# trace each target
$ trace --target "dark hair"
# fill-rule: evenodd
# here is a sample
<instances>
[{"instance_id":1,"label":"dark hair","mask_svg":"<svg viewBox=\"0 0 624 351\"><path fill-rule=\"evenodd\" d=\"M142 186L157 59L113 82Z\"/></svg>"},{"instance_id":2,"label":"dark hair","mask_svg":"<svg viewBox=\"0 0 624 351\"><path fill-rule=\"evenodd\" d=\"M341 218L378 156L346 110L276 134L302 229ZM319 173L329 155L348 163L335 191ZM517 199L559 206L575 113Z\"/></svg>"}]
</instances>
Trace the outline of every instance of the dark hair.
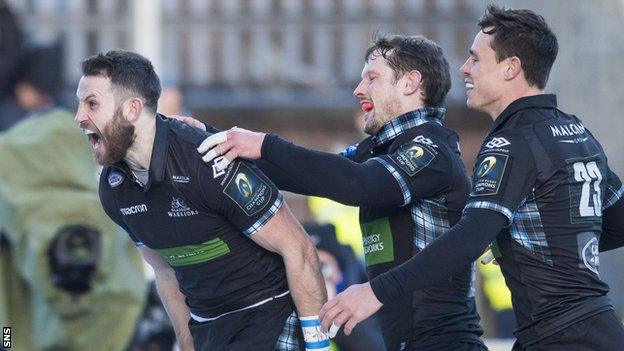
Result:
<instances>
[{"instance_id":1,"label":"dark hair","mask_svg":"<svg viewBox=\"0 0 624 351\"><path fill-rule=\"evenodd\" d=\"M550 71L558 53L558 45L557 38L545 21L543 17L529 10L517 9L508 9L491 4L487 8L485 13L478 23L484 33L494 35L491 45L496 54L497 61L499 62L509 57L515 56L520 59L527 82L532 86L536 86L542 90L546 85ZM486 32L486 27L494 27Z\"/></svg>"},{"instance_id":2,"label":"dark hair","mask_svg":"<svg viewBox=\"0 0 624 351\"><path fill-rule=\"evenodd\" d=\"M82 62L82 71L84 76L103 76L109 78L114 85L141 95L145 100L145 106L155 113L157 109L157 102L161 93L161 87L159 79L155 72L151 62L146 58L136 53L118 50L100 54L89 57Z\"/></svg>"},{"instance_id":3,"label":"dark hair","mask_svg":"<svg viewBox=\"0 0 624 351\"><path fill-rule=\"evenodd\" d=\"M423 104L427 107L438 107L442 105L451 86L451 81L448 62L444 56L442 48L433 41L421 36L404 36L400 35L386 36L375 36L373 45L366 51L365 58L367 62L373 54L377 51L387 60L388 64L395 74L395 81L399 79L402 75L413 70L419 71L422 77L425 95Z\"/></svg>"}]
</instances>

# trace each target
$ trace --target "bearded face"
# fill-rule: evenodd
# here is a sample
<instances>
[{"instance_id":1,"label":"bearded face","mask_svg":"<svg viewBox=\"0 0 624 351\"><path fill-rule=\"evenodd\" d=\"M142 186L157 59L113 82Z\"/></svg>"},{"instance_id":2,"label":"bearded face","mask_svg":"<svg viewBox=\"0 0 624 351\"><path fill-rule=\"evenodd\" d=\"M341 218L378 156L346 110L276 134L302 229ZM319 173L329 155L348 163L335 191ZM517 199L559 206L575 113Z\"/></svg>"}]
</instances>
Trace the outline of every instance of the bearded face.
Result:
<instances>
[{"instance_id":1,"label":"bearded face","mask_svg":"<svg viewBox=\"0 0 624 351\"><path fill-rule=\"evenodd\" d=\"M109 78L101 75L89 76L83 76L80 80L76 94L79 102L76 114L75 121L88 137L97 160L102 165L110 165L120 162L126 155L129 149L133 144L136 136L134 127L123 112L124 101L127 101L127 96L121 96L112 84Z\"/></svg>"},{"instance_id":2,"label":"bearded face","mask_svg":"<svg viewBox=\"0 0 624 351\"><path fill-rule=\"evenodd\" d=\"M121 161L126 154L133 143L135 138L135 127L127 120L123 114L121 106L117 106L112 118L107 122L102 130L92 123L87 122L81 123L81 127L88 136L90 143L95 155L97 162L102 165L112 165Z\"/></svg>"},{"instance_id":3,"label":"bearded face","mask_svg":"<svg viewBox=\"0 0 624 351\"><path fill-rule=\"evenodd\" d=\"M135 127L125 118L120 105L116 110L112 120L107 124L102 132L103 141L104 143L103 152L96 152L96 158L98 162L103 165L110 165L115 164L121 161L133 143L135 138Z\"/></svg>"},{"instance_id":4,"label":"bearded face","mask_svg":"<svg viewBox=\"0 0 624 351\"><path fill-rule=\"evenodd\" d=\"M381 128L386 123L399 115L403 109L400 99L401 94L401 90L397 82L397 78L394 71L388 64L387 59L382 56L380 52L374 52L365 64L361 75L362 79L356 88L353 93L360 101L361 107L364 113L365 122L364 127L364 132L370 135L376 134Z\"/></svg>"}]
</instances>

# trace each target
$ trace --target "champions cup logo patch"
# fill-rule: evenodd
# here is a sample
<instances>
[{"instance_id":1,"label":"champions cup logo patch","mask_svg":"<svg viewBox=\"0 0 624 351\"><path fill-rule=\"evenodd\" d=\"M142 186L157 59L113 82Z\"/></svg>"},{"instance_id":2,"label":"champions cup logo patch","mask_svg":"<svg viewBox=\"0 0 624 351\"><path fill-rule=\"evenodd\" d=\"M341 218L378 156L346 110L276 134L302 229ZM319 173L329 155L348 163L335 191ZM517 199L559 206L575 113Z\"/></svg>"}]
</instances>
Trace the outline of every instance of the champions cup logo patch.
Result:
<instances>
[{"instance_id":1,"label":"champions cup logo patch","mask_svg":"<svg viewBox=\"0 0 624 351\"><path fill-rule=\"evenodd\" d=\"M107 179L110 186L112 188L119 186L123 182L124 178L123 175L117 172L113 172L109 174Z\"/></svg>"},{"instance_id":2,"label":"champions cup logo patch","mask_svg":"<svg viewBox=\"0 0 624 351\"><path fill-rule=\"evenodd\" d=\"M271 199L272 191L271 187L256 173L245 163L241 162L237 164L236 169L224 188L223 192L239 206L248 216L252 216L260 211L268 204Z\"/></svg>"},{"instance_id":3,"label":"champions cup logo patch","mask_svg":"<svg viewBox=\"0 0 624 351\"><path fill-rule=\"evenodd\" d=\"M476 166L473 172L473 189L470 195L492 195L497 194L505 171L508 158L508 155L495 153L489 153L478 158L475 164Z\"/></svg>"},{"instance_id":4,"label":"champions cup logo patch","mask_svg":"<svg viewBox=\"0 0 624 351\"><path fill-rule=\"evenodd\" d=\"M414 146L407 150L406 154L410 157L414 159L419 158L423 156L424 152L422 148L418 146Z\"/></svg>"},{"instance_id":5,"label":"champions cup logo patch","mask_svg":"<svg viewBox=\"0 0 624 351\"><path fill-rule=\"evenodd\" d=\"M169 217L187 217L196 215L199 213L197 210L193 210L185 204L183 200L179 199L180 198L173 197L171 204L171 211L167 212Z\"/></svg>"},{"instance_id":6,"label":"champions cup logo patch","mask_svg":"<svg viewBox=\"0 0 624 351\"><path fill-rule=\"evenodd\" d=\"M494 167L496 163L496 158L492 156L488 156L490 157L487 157L482 161L478 167L477 175L478 177L482 177L488 174Z\"/></svg>"},{"instance_id":7,"label":"champions cup logo patch","mask_svg":"<svg viewBox=\"0 0 624 351\"><path fill-rule=\"evenodd\" d=\"M240 173L236 175L235 182L237 187L239 191L245 198L249 198L252 194L252 187L245 173Z\"/></svg>"},{"instance_id":8,"label":"champions cup logo patch","mask_svg":"<svg viewBox=\"0 0 624 351\"><path fill-rule=\"evenodd\" d=\"M393 162L410 176L413 176L423 169L435 158L436 154L432 149L423 144L412 141L411 143L401 146L397 152L387 155Z\"/></svg>"}]
</instances>

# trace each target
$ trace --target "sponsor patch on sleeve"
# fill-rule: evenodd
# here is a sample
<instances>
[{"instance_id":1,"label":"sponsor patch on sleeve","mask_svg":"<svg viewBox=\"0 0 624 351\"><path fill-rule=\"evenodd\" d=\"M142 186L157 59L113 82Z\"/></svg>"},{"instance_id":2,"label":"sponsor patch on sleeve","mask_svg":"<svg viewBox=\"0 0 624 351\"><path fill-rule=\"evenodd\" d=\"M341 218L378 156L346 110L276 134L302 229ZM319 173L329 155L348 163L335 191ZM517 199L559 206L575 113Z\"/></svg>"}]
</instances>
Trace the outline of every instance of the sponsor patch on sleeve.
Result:
<instances>
[{"instance_id":1,"label":"sponsor patch on sleeve","mask_svg":"<svg viewBox=\"0 0 624 351\"><path fill-rule=\"evenodd\" d=\"M480 195L493 195L498 193L503 176L505 171L508 158L508 155L496 153L486 153L478 158L473 171L473 189L471 195L475 196Z\"/></svg>"},{"instance_id":2,"label":"sponsor patch on sleeve","mask_svg":"<svg viewBox=\"0 0 624 351\"><path fill-rule=\"evenodd\" d=\"M432 162L436 155L430 148L420 143L412 142L401 146L395 153L388 155L389 159L410 176L414 176Z\"/></svg>"},{"instance_id":3,"label":"sponsor patch on sleeve","mask_svg":"<svg viewBox=\"0 0 624 351\"><path fill-rule=\"evenodd\" d=\"M237 166L236 170L224 188L223 192L231 199L244 211L247 216L251 216L262 210L270 201L272 193L271 187L252 170L246 164L241 162Z\"/></svg>"}]
</instances>

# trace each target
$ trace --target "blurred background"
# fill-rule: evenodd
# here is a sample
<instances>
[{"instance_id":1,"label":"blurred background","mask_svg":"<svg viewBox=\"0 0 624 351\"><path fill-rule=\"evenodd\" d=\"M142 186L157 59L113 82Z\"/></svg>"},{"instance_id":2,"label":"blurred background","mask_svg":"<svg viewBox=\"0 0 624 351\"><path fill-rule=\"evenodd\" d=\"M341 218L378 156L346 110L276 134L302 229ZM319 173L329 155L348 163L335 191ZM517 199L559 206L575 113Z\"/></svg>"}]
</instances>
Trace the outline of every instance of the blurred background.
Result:
<instances>
[{"instance_id":1,"label":"blurred background","mask_svg":"<svg viewBox=\"0 0 624 351\"><path fill-rule=\"evenodd\" d=\"M359 105L351 93L360 79L364 53L374 33L423 34L441 45L452 68L453 86L447 100L447 125L460 134L464 162L468 171L491 121L486 115L466 109L463 81L459 71L478 28L476 22L490 1L472 0L0 0L0 129L12 131L32 115L63 107L70 119L75 107L75 89L80 76L79 62L87 56L112 49L125 49L140 52L153 62L165 88L159 106L161 113L191 115L224 129L234 126L277 133L307 147L337 152L362 139ZM624 38L624 0L519 0L495 2L517 8L529 8L543 15L558 36L560 48L546 91L557 94L561 110L578 115L603 144L613 170L624 177L624 159L620 153L624 146L624 120L620 113L624 95ZM489 343L494 349L510 349L510 338L513 324L508 295L496 266L479 267L480 309ZM356 209L342 207L328 201L287 194L287 200L301 221L333 224L337 244L353 251L356 264L362 252ZM18 194L11 178L0 176L0 203L4 197L4 217L0 216L0 227L4 232L2 243L7 267L16 252L21 259L31 249L26 238L39 234L18 230L11 218L22 206L11 202ZM623 250L601 254L601 276L612 286L612 297L621 316L624 309L624 279L616 262L622 262ZM43 284L31 277L32 271L16 269L13 274L4 269L4 289L23 280L25 294ZM1 325L15 325L11 314L9 292L0 293L0 316L6 319ZM124 316L148 329L146 320L166 338L153 309L150 316ZM42 281L54 273L48 261L41 263L50 266L38 273ZM97 278L102 260L94 265L93 286L106 280ZM42 123L35 123L22 131L27 136ZM82 185L84 191L95 192L95 177L92 186ZM138 331L122 338L137 341ZM124 239L123 234L116 233L102 236ZM29 223L28 217L20 217L22 225ZM27 89L29 82L38 96ZM32 348L47 348L45 342ZM345 283L337 280L338 290ZM137 291L148 291L144 284ZM157 306L157 299L146 306Z\"/></svg>"}]
</instances>

